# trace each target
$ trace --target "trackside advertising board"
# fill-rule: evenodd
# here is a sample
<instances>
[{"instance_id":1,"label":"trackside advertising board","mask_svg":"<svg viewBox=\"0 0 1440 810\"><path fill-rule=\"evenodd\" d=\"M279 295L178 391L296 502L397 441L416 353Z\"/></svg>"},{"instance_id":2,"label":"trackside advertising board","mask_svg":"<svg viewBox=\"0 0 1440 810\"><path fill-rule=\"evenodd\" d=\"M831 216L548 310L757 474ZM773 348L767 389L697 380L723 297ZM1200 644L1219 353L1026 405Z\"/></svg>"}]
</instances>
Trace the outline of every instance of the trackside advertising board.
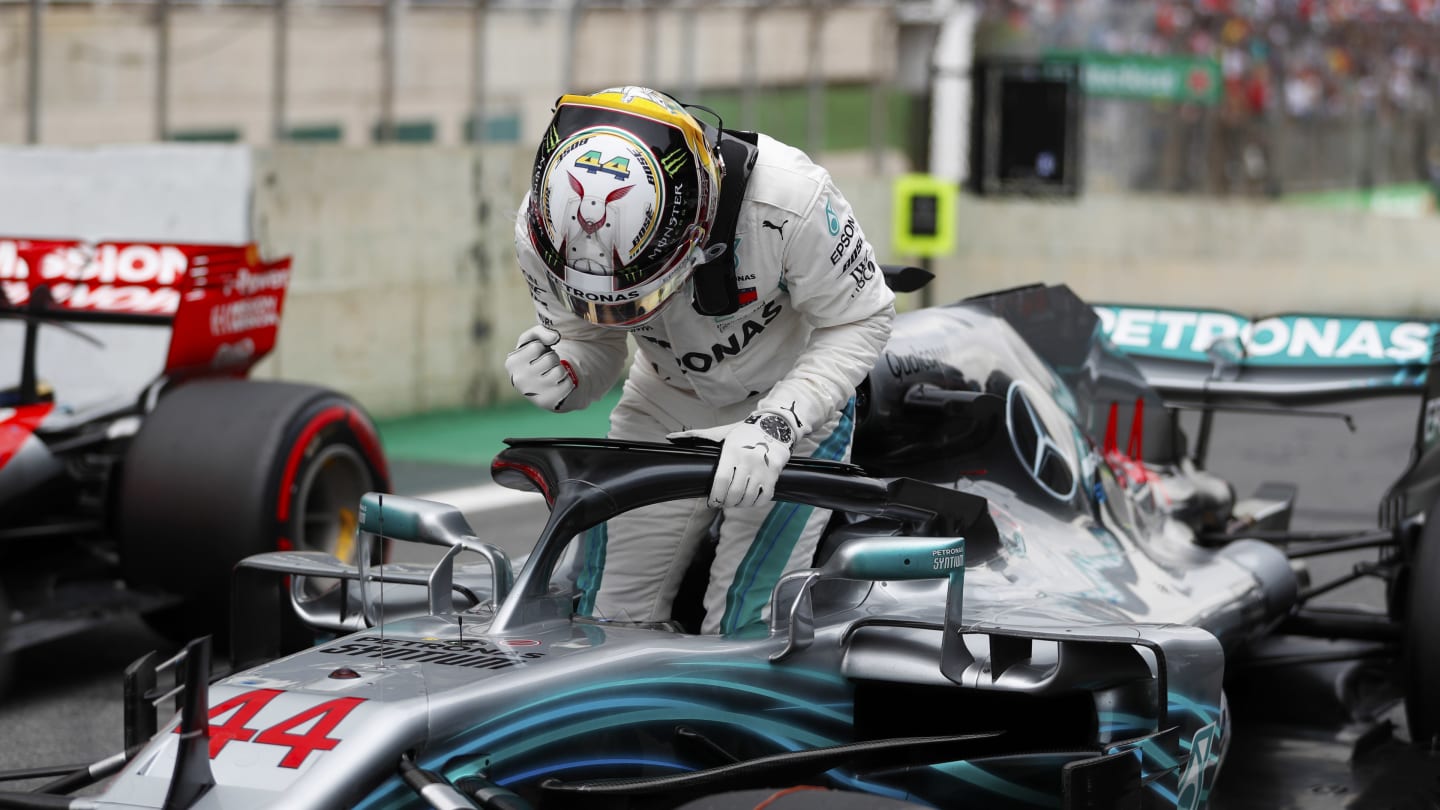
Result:
<instances>
[{"instance_id":1,"label":"trackside advertising board","mask_svg":"<svg viewBox=\"0 0 1440 810\"><path fill-rule=\"evenodd\" d=\"M1430 361L1431 346L1437 331L1437 322L1304 314L1285 314L1253 320L1229 311L1107 304L1094 306L1104 333L1117 348L1132 356L1202 363L1211 362L1206 352L1217 339L1238 338L1245 350L1244 366L1250 367L1366 367L1421 368Z\"/></svg>"},{"instance_id":2,"label":"trackside advertising board","mask_svg":"<svg viewBox=\"0 0 1440 810\"><path fill-rule=\"evenodd\" d=\"M1116 54L1092 51L1057 51L1047 54L1047 58L1075 60L1081 64L1083 90L1090 96L1154 101L1189 102L1210 105L1218 103L1222 84L1221 68L1217 60L1207 57L1185 56L1157 56L1141 54Z\"/></svg>"}]
</instances>

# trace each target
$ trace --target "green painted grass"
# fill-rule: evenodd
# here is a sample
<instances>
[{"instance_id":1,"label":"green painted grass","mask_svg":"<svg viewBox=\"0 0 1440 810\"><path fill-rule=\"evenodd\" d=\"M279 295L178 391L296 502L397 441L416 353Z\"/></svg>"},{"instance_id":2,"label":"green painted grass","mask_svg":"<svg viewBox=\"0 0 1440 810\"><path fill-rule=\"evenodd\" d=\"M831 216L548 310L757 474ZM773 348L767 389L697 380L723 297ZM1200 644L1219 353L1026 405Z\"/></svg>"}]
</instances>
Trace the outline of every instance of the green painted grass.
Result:
<instances>
[{"instance_id":1,"label":"green painted grass","mask_svg":"<svg viewBox=\"0 0 1440 810\"><path fill-rule=\"evenodd\" d=\"M514 403L490 408L440 411L379 421L378 426L387 457L399 461L421 461L488 466L496 454L504 448L503 440L507 438L581 437L604 438L609 426L609 414L619 397L619 388L583 411L559 414L543 411L527 403Z\"/></svg>"},{"instance_id":2,"label":"green painted grass","mask_svg":"<svg viewBox=\"0 0 1440 810\"><path fill-rule=\"evenodd\" d=\"M1372 189L1348 189L1286 194L1282 199L1287 202L1323 209L1371 212L1403 216L1422 216L1432 212L1437 208L1434 190L1419 182L1378 186Z\"/></svg>"}]
</instances>

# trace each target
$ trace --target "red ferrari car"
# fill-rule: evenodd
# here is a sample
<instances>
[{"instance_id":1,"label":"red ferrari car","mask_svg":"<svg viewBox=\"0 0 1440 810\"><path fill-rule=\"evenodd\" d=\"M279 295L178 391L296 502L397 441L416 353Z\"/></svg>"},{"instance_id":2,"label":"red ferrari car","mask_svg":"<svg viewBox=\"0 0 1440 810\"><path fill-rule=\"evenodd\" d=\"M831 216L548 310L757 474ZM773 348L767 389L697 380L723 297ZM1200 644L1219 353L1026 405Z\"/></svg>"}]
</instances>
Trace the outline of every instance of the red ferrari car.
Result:
<instances>
[{"instance_id":1,"label":"red ferrari car","mask_svg":"<svg viewBox=\"0 0 1440 810\"><path fill-rule=\"evenodd\" d=\"M0 671L12 652L137 611L161 631L181 637L226 626L229 572L243 556L266 550L304 548L353 557L354 511L363 492L388 488L388 471L374 425L356 402L334 391L310 385L246 379L247 372L274 347L290 273L290 260L262 261L255 246L0 239Z\"/></svg>"}]
</instances>

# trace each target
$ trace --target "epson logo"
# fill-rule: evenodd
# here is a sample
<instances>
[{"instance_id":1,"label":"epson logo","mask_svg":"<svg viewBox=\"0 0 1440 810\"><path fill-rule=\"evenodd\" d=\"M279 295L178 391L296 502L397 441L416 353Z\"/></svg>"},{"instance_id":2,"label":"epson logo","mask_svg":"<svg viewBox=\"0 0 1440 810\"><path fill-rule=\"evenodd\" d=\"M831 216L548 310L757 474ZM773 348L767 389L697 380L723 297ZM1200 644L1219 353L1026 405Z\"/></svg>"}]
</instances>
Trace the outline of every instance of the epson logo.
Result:
<instances>
[{"instance_id":1,"label":"epson logo","mask_svg":"<svg viewBox=\"0 0 1440 810\"><path fill-rule=\"evenodd\" d=\"M835 265L839 263L855 234L856 226L854 218L850 216L847 220L841 232L835 247L830 257L831 265Z\"/></svg>"}]
</instances>

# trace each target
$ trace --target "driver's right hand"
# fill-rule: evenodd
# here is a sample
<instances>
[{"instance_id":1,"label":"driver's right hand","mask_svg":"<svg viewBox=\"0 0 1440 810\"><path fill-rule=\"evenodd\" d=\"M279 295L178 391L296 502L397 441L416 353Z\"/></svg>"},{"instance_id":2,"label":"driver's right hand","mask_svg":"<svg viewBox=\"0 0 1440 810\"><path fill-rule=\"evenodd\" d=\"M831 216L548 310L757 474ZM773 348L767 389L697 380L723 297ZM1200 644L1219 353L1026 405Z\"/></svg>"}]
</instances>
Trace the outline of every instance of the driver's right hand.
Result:
<instances>
[{"instance_id":1,"label":"driver's right hand","mask_svg":"<svg viewBox=\"0 0 1440 810\"><path fill-rule=\"evenodd\" d=\"M538 407L553 411L561 410L566 398L577 388L578 380L572 368L553 348L562 339L558 332L543 325L536 325L520 335L515 349L506 358L505 365L514 388Z\"/></svg>"}]
</instances>

